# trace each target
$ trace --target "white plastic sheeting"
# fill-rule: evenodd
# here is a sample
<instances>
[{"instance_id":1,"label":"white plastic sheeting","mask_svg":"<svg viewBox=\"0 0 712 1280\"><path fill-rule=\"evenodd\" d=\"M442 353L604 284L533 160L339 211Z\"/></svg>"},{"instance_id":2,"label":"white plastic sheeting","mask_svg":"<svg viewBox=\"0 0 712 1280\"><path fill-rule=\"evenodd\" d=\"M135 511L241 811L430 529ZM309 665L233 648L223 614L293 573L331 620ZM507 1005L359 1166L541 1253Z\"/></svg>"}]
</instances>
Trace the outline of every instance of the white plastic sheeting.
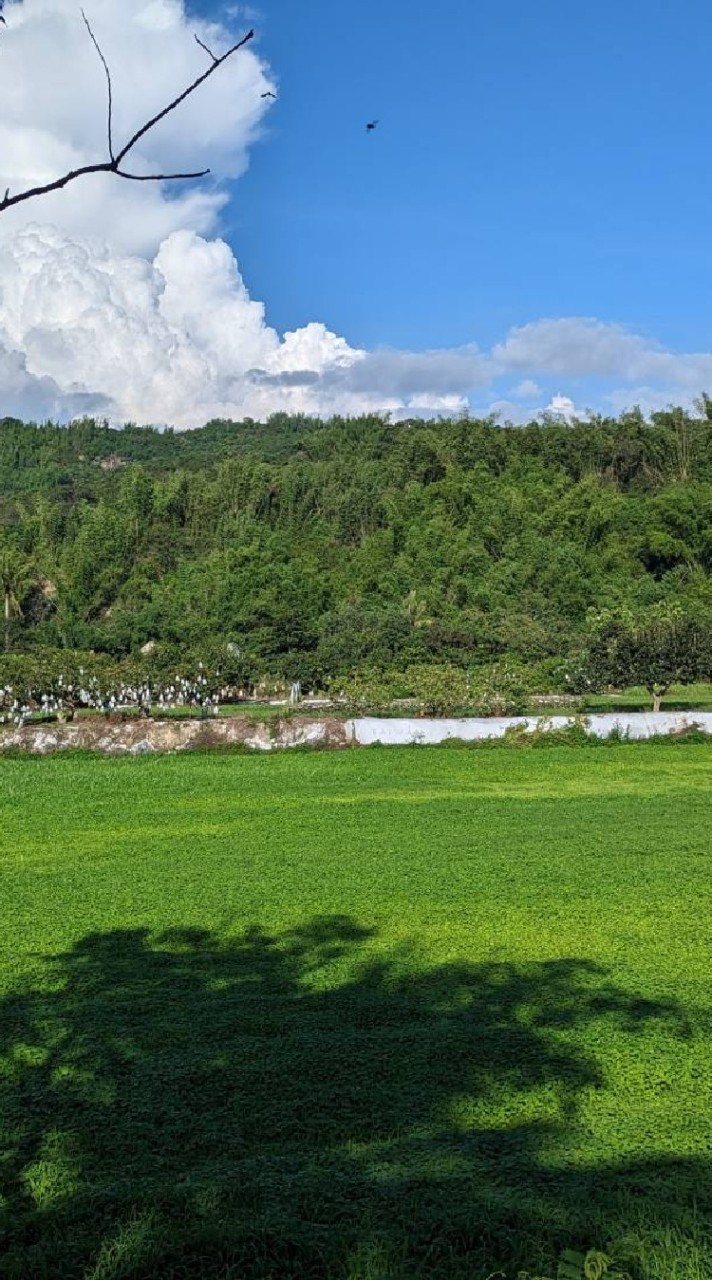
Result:
<instances>
[{"instance_id":1,"label":"white plastic sheeting","mask_svg":"<svg viewBox=\"0 0 712 1280\"><path fill-rule=\"evenodd\" d=\"M350 740L359 745L422 745L437 744L450 739L473 741L503 737L509 727L520 726L530 733L541 727L560 730L577 722L575 716L558 716L549 717L533 716L449 719L444 718L398 719L367 717L354 719L346 724ZM712 736L712 712L695 712L619 713L592 714L584 718L585 727L591 735L606 739L615 730L633 740L680 732L695 726Z\"/></svg>"}]
</instances>

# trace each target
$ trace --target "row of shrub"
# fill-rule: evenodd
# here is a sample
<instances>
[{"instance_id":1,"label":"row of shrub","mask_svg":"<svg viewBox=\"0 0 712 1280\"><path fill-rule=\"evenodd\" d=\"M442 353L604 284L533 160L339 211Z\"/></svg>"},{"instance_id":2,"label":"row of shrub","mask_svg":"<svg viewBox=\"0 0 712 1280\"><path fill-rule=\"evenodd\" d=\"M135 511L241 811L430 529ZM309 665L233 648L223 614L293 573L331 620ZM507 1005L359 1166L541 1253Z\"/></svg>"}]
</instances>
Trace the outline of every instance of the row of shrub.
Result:
<instances>
[{"instance_id":1,"label":"row of shrub","mask_svg":"<svg viewBox=\"0 0 712 1280\"><path fill-rule=\"evenodd\" d=\"M470 668L452 664L411 664L400 670L378 667L325 681L329 695L351 711L382 713L407 705L410 712L434 715L462 714L501 715L522 713L534 695L565 689L572 698L607 689L644 686L656 711L671 685L712 680L712 624L706 619L686 614L678 607L654 606L637 617L624 611L591 615L585 647L565 660L548 659L526 669L508 660ZM206 645L198 652L183 652L154 641L137 655L117 659L105 653L44 649L0 657L0 721L24 722L30 715L68 716L83 708L106 713L133 706L147 716L154 709L199 708L206 714L216 711L222 703L239 701L249 695L284 696L301 673L290 663L283 674L259 675L256 660L233 643ZM312 682L307 673L302 673L306 689Z\"/></svg>"},{"instance_id":2,"label":"row of shrub","mask_svg":"<svg viewBox=\"0 0 712 1280\"><path fill-rule=\"evenodd\" d=\"M412 712L428 715L479 715L490 716L520 714L525 710L532 693L532 682L526 671L510 664L504 662L468 671L449 665L414 665L401 672L374 672L357 675L350 680L337 682L339 697L354 711L385 712L405 703Z\"/></svg>"},{"instance_id":3,"label":"row of shrub","mask_svg":"<svg viewBox=\"0 0 712 1280\"><path fill-rule=\"evenodd\" d=\"M45 650L38 653L5 655L0 661L0 722L22 724L33 715L45 718L71 719L78 710L91 710L105 714L133 708L141 715L150 715L154 709L198 708L205 713L217 713L220 703L236 695L230 681L233 674L227 665L222 669L214 659L205 661L189 654L181 659L172 654L116 660L107 655L65 650Z\"/></svg>"},{"instance_id":4,"label":"row of shrub","mask_svg":"<svg viewBox=\"0 0 712 1280\"><path fill-rule=\"evenodd\" d=\"M198 708L203 714L216 714L220 706L253 697L287 696L290 684L273 676L254 681L246 679L239 653L226 646L206 653L181 655L161 647L150 654L116 660L105 654L64 650L53 650L0 656L0 723L24 723L31 717L70 719L81 709L107 714L134 709L140 716L182 708ZM503 663L468 672L454 666L411 666L404 671L366 672L346 680L333 680L325 692L348 711L384 713L399 707L415 714L513 714L524 710L532 686L524 671Z\"/></svg>"}]
</instances>

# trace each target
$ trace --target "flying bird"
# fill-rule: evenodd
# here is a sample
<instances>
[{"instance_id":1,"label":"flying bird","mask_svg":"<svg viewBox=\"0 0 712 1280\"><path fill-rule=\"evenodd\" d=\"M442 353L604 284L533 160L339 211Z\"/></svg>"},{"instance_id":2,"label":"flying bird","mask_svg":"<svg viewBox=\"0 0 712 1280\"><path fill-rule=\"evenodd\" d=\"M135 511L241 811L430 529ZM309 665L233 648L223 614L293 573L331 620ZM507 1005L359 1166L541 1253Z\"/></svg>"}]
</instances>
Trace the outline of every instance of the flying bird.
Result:
<instances>
[{"instance_id":1,"label":"flying bird","mask_svg":"<svg viewBox=\"0 0 712 1280\"><path fill-rule=\"evenodd\" d=\"M367 131L374 131L379 122L378 120L374 120L367 123L366 128Z\"/></svg>"},{"instance_id":2,"label":"flying bird","mask_svg":"<svg viewBox=\"0 0 712 1280\"><path fill-rule=\"evenodd\" d=\"M276 94L270 91L268 91L261 93L260 97L264 99L267 98L272 98L276 100L277 96Z\"/></svg>"}]
</instances>

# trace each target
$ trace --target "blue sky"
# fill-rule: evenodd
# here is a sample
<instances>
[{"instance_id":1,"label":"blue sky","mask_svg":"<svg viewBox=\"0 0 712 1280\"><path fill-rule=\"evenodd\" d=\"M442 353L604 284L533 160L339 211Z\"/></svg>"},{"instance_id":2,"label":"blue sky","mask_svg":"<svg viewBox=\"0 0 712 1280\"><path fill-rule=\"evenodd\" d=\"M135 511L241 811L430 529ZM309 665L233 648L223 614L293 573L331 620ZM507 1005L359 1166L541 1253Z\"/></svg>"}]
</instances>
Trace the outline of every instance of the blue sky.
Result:
<instances>
[{"instance_id":1,"label":"blue sky","mask_svg":"<svg viewBox=\"0 0 712 1280\"><path fill-rule=\"evenodd\" d=\"M709 300L712 271L712 106L707 88L712 9L694 0L599 0L595 3L447 0L437 6L405 0L267 0L253 13L261 47L280 83L280 100L268 118L264 140L252 153L250 171L237 183L224 226L252 295L267 300L269 320L281 331L318 317L353 343L416 349L498 341L509 327L545 317L585 315L628 324L676 349L707 350L712 342ZM363 125L378 116L379 130L368 136Z\"/></svg>"},{"instance_id":2,"label":"blue sky","mask_svg":"<svg viewBox=\"0 0 712 1280\"><path fill-rule=\"evenodd\" d=\"M249 0L252 7L201 1L151 0L85 0L114 72L115 129L126 137L205 67L195 33L223 50L252 24L258 37L141 143L134 161L154 173L211 165L212 177L199 183L123 183L112 177L85 180L3 216L0 262L0 394L7 413L65 418L81 409L111 418L192 426L214 417L266 417L273 412L436 414L472 410L520 423L544 411L616 413L637 403L647 412L712 392L712 108L707 87L712 11L699 0L583 0L566 6L559 0L443 0L437 8L412 0ZM0 93L0 150L5 184L15 189L69 164L93 163L105 147L105 79L74 0L7 0ZM269 107L261 94L273 82L280 99Z\"/></svg>"}]
</instances>

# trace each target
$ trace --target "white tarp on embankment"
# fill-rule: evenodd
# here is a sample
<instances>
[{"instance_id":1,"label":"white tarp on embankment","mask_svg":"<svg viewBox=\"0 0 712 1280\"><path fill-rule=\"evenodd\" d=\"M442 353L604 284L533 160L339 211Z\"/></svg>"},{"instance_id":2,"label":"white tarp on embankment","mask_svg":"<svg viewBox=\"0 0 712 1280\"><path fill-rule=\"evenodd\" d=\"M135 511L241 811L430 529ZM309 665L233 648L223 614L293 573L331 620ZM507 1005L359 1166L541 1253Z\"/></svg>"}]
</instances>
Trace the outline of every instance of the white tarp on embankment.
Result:
<instances>
[{"instance_id":1,"label":"white tarp on embankment","mask_svg":"<svg viewBox=\"0 0 712 1280\"><path fill-rule=\"evenodd\" d=\"M353 719L346 724L349 739L360 745L420 745L437 744L449 739L472 741L503 737L509 728L519 726L531 733L538 728L560 729L577 723L574 716L515 716L505 717L449 719L443 718L408 718L398 719L367 717ZM680 732L695 726L712 736L712 712L696 712L622 713L589 714L583 721L587 731L594 736L606 738L616 731L632 740Z\"/></svg>"}]
</instances>

